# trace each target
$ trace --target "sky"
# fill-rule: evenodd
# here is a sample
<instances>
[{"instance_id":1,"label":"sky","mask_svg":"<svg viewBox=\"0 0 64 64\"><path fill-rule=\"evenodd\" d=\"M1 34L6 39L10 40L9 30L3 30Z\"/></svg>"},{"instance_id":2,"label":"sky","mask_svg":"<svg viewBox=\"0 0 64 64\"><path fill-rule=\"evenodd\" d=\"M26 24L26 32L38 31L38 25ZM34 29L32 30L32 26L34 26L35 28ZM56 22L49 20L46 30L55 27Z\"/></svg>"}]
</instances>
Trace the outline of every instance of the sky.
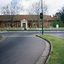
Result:
<instances>
[{"instance_id":1,"label":"sky","mask_svg":"<svg viewBox=\"0 0 64 64\"><path fill-rule=\"evenodd\" d=\"M60 9L61 11L61 9L64 5L64 0L43 0L43 4L44 2L46 4L48 9L46 13L46 15L51 15L51 16L55 15L55 13L59 11ZM16 1L23 6L24 9L30 8L28 7L31 6L32 3L40 1L38 0L14 0ZM3 5L4 6L10 3L12 0L1 0L0 3L0 9ZM19 14L24 14L24 15L29 13L25 10ZM1 14L1 13L0 12L0 14Z\"/></svg>"}]
</instances>

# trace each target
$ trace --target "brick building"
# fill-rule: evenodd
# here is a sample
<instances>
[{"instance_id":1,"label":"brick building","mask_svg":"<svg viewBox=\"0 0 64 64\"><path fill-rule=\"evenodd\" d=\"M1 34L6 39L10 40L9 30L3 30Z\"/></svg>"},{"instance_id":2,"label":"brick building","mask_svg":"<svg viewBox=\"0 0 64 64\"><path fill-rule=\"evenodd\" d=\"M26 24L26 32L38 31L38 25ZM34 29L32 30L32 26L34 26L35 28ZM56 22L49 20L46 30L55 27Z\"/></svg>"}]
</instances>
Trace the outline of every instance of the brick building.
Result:
<instances>
[{"instance_id":1,"label":"brick building","mask_svg":"<svg viewBox=\"0 0 64 64\"><path fill-rule=\"evenodd\" d=\"M0 27L10 27L11 25L9 24L12 24L13 27L27 27L25 28L30 27L38 27L38 26L42 27L42 23L39 15L0 15ZM48 15L43 15L43 27L50 27L51 26L51 22L54 21L60 21L56 18L52 17Z\"/></svg>"}]
</instances>

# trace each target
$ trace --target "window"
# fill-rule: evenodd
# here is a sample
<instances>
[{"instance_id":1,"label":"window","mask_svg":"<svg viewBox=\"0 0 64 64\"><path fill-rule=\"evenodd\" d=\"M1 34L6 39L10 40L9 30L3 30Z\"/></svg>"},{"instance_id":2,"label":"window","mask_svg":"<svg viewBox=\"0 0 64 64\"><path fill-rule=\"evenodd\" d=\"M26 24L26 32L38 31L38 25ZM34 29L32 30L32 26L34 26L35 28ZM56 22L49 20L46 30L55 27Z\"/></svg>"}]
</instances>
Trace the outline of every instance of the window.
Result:
<instances>
[{"instance_id":1,"label":"window","mask_svg":"<svg viewBox=\"0 0 64 64\"><path fill-rule=\"evenodd\" d=\"M1 22L0 24L1 26Z\"/></svg>"},{"instance_id":2,"label":"window","mask_svg":"<svg viewBox=\"0 0 64 64\"><path fill-rule=\"evenodd\" d=\"M30 27L30 23L28 23L28 27Z\"/></svg>"},{"instance_id":3,"label":"window","mask_svg":"<svg viewBox=\"0 0 64 64\"><path fill-rule=\"evenodd\" d=\"M34 21L33 25L35 28L35 24L36 24Z\"/></svg>"},{"instance_id":4,"label":"window","mask_svg":"<svg viewBox=\"0 0 64 64\"><path fill-rule=\"evenodd\" d=\"M49 26L49 22L47 20L47 26Z\"/></svg>"},{"instance_id":5,"label":"window","mask_svg":"<svg viewBox=\"0 0 64 64\"><path fill-rule=\"evenodd\" d=\"M20 27L20 23L18 23L18 27Z\"/></svg>"}]
</instances>

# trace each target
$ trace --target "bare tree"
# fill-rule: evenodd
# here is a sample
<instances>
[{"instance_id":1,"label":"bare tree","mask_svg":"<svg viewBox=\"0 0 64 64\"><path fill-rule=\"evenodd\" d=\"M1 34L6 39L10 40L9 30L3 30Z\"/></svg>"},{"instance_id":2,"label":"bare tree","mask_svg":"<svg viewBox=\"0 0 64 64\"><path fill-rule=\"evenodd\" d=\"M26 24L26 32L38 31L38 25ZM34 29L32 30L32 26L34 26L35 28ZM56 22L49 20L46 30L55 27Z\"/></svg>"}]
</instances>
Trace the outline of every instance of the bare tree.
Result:
<instances>
[{"instance_id":1,"label":"bare tree","mask_svg":"<svg viewBox=\"0 0 64 64\"><path fill-rule=\"evenodd\" d=\"M11 17L10 24L11 28L13 25L11 24L15 22L13 20L14 16L14 15L20 14L18 13L23 10L23 5L22 7L19 3L18 5L16 1L12 1L11 3L1 8L1 14L6 15L13 15Z\"/></svg>"},{"instance_id":2,"label":"bare tree","mask_svg":"<svg viewBox=\"0 0 64 64\"><path fill-rule=\"evenodd\" d=\"M6 15L15 15L19 14L19 12L23 10L23 6L22 6L15 1L12 1L11 3L5 6L1 7L1 14Z\"/></svg>"},{"instance_id":3,"label":"bare tree","mask_svg":"<svg viewBox=\"0 0 64 64\"><path fill-rule=\"evenodd\" d=\"M8 4L7 6L1 8L1 14L5 15L9 15L10 11L9 10Z\"/></svg>"},{"instance_id":4,"label":"bare tree","mask_svg":"<svg viewBox=\"0 0 64 64\"><path fill-rule=\"evenodd\" d=\"M40 2L33 3L29 9L28 8L28 13L31 15L37 15L37 19L39 23L40 26L40 19L39 21L40 17L39 17L41 10L41 2L39 1ZM47 7L45 3L43 6L43 14L45 14L47 10ZM40 27L39 25L38 27ZM33 19L33 16L32 17ZM35 18L34 17L34 19L35 19Z\"/></svg>"}]
</instances>

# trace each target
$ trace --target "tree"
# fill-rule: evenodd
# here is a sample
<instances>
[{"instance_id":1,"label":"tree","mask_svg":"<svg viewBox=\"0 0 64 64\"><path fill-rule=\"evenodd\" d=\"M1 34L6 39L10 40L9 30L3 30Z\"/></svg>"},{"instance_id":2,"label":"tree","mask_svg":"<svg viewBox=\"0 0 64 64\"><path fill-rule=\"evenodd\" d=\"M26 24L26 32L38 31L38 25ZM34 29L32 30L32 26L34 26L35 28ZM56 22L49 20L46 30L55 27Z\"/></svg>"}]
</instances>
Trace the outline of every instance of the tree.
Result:
<instances>
[{"instance_id":1,"label":"tree","mask_svg":"<svg viewBox=\"0 0 64 64\"><path fill-rule=\"evenodd\" d=\"M64 23L64 7L61 8L63 9L59 12L61 13L60 18L63 23Z\"/></svg>"},{"instance_id":2,"label":"tree","mask_svg":"<svg viewBox=\"0 0 64 64\"><path fill-rule=\"evenodd\" d=\"M61 13L59 12L55 14L55 17L59 19L60 19Z\"/></svg>"},{"instance_id":3,"label":"tree","mask_svg":"<svg viewBox=\"0 0 64 64\"><path fill-rule=\"evenodd\" d=\"M11 15L10 26L13 27L12 23L14 23L13 18L15 17L13 16L19 14L19 12L23 10L23 6L22 5L21 7L19 3L18 5L16 1L12 1L11 3L1 8L1 14L6 15Z\"/></svg>"},{"instance_id":4,"label":"tree","mask_svg":"<svg viewBox=\"0 0 64 64\"><path fill-rule=\"evenodd\" d=\"M39 21L40 17L39 17L41 10L41 2L40 1L35 3L34 3L29 7L28 12L30 15L37 15L37 19L40 24L40 19ZM43 8L43 14L45 14L47 10L47 7L44 3ZM40 27L39 24L38 26ZM33 19L33 16L32 17ZM34 19L35 19L35 18L34 17Z\"/></svg>"},{"instance_id":5,"label":"tree","mask_svg":"<svg viewBox=\"0 0 64 64\"><path fill-rule=\"evenodd\" d=\"M39 1L40 2L36 2L31 5L28 10L29 14L32 14L35 15L33 14L40 15L41 9L41 2ZM45 14L47 10L47 8L46 4L43 4L43 14Z\"/></svg>"},{"instance_id":6,"label":"tree","mask_svg":"<svg viewBox=\"0 0 64 64\"><path fill-rule=\"evenodd\" d=\"M15 15L19 14L19 12L23 10L23 6L19 6L21 5L19 4L15 1L12 1L11 3L5 6L1 7L1 14L4 15Z\"/></svg>"},{"instance_id":7,"label":"tree","mask_svg":"<svg viewBox=\"0 0 64 64\"><path fill-rule=\"evenodd\" d=\"M64 27L64 25L62 21L60 19L59 21L59 27Z\"/></svg>"},{"instance_id":8,"label":"tree","mask_svg":"<svg viewBox=\"0 0 64 64\"><path fill-rule=\"evenodd\" d=\"M6 6L1 8L1 14L5 15L9 15L9 11L10 13L8 5Z\"/></svg>"}]
</instances>

